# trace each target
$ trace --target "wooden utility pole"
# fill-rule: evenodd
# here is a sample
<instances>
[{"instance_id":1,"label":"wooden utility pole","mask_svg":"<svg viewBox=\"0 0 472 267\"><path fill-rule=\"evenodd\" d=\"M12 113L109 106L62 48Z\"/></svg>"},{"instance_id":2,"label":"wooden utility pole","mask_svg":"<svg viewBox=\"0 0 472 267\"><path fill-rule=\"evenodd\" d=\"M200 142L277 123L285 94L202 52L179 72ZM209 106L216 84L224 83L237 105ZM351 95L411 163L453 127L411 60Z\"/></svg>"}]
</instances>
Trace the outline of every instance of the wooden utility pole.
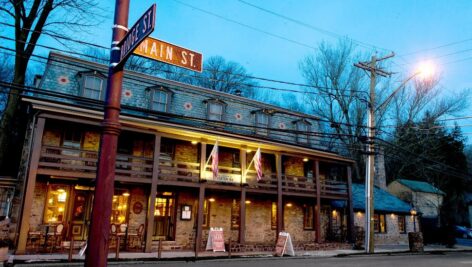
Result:
<instances>
[{"instance_id":1,"label":"wooden utility pole","mask_svg":"<svg viewBox=\"0 0 472 267\"><path fill-rule=\"evenodd\" d=\"M374 186L375 164L375 149L374 145L375 135L375 94L376 76L379 75L385 77L389 76L392 74L377 67L377 62L393 57L395 53L393 53L382 58L378 59L373 55L370 62L360 62L353 65L367 71L370 75L370 95L368 117L367 121L368 123L367 156L366 166L365 197L365 201L366 205L365 210L365 225L366 223L365 232L365 247L367 253L374 253Z\"/></svg>"},{"instance_id":2,"label":"wooden utility pole","mask_svg":"<svg viewBox=\"0 0 472 267\"><path fill-rule=\"evenodd\" d=\"M102 123L103 130L100 145L100 151L95 189L95 193L92 214L85 265L90 267L107 266L108 246L112 203L112 199L114 191L115 166L118 138L121 128L119 121L121 95L123 75L123 63L119 68L112 64L120 61L120 48L118 44L125 36L128 31L127 27L128 23L129 4L129 0L116 0L110 59L111 63L109 67L106 94L106 101L104 113L104 119Z\"/></svg>"}]
</instances>

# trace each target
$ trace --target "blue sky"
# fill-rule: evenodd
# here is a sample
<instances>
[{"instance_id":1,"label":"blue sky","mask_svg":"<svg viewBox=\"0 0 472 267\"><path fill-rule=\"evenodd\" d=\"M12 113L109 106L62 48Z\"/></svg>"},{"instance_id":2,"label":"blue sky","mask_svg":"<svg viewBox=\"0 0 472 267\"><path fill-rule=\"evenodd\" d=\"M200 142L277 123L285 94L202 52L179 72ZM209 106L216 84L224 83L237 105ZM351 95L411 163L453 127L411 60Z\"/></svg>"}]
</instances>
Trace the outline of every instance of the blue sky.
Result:
<instances>
[{"instance_id":1,"label":"blue sky","mask_svg":"<svg viewBox=\"0 0 472 267\"><path fill-rule=\"evenodd\" d=\"M309 0L245 0L255 5L303 22L323 31L317 31L300 25L257 9L238 0L191 0L135 1L131 0L129 23L130 27L150 5L157 2L156 28L151 36L203 53L204 58L217 55L241 63L252 75L280 80L303 83L303 79L298 68L299 61L305 56L313 53L320 42L325 41L335 43L340 36L345 36L366 45L360 45L359 50L367 54L377 51L379 57L393 50L397 55L392 61L391 70L398 73L395 78L399 81L414 72L415 62L431 59L436 63L442 75L442 85L447 93L464 88L472 88L472 80L469 76L472 72L472 2L468 0L441 1L437 0L331 0L327 1ZM99 2L107 11L104 21L90 31L94 34L80 33L75 34L80 39L106 46L111 43L111 28L113 16L114 1L104 0ZM296 44L241 25L242 24L303 44ZM52 40L40 39L41 44L54 44ZM430 48L448 45L431 51ZM447 44L458 42L455 46ZM239 24L226 20L234 20Z\"/></svg>"}]
</instances>

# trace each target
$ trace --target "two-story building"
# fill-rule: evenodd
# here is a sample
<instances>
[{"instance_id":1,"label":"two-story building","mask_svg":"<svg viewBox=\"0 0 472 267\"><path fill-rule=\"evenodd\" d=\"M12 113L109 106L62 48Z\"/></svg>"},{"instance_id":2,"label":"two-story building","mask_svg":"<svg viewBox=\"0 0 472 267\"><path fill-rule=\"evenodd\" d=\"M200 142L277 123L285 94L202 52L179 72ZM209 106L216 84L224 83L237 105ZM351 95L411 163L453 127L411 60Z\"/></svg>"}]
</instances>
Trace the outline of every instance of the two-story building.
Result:
<instances>
[{"instance_id":1,"label":"two-story building","mask_svg":"<svg viewBox=\"0 0 472 267\"><path fill-rule=\"evenodd\" d=\"M318 118L245 98L163 79L131 71L125 71L122 94L122 107L120 119L122 129L119 139L111 223L118 226L124 246L151 251L155 248L156 240L164 240L168 248L178 248L203 250L210 227L223 227L226 242L231 239L237 249L257 249L273 247L278 232L284 230L290 233L297 249L308 248L310 244L326 242L330 238L329 225L332 211L331 200L345 200L349 205L341 211L346 219L343 227L350 232L353 222L351 191L351 168L354 162L337 154L324 150L318 136ZM94 197L94 181L96 174L107 74L107 66L51 52L44 74L38 84L39 91L23 95L22 100L30 105L30 127L24 149L22 187L23 203L16 213L20 223L16 232L17 254L34 248L34 242L49 245L47 231L61 232L51 236L61 240L86 240ZM210 167L207 163L215 142L218 142L219 174L214 178ZM263 179L258 180L253 166L248 168L258 147L262 152Z\"/></svg>"}]
</instances>

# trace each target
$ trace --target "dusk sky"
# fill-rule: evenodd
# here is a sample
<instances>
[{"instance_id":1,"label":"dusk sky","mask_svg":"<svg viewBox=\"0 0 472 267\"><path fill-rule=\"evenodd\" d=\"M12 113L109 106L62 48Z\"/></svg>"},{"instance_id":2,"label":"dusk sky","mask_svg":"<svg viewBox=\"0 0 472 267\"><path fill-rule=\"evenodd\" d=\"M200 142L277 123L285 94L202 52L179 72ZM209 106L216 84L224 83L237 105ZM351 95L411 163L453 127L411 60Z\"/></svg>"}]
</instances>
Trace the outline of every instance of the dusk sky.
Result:
<instances>
[{"instance_id":1,"label":"dusk sky","mask_svg":"<svg viewBox=\"0 0 472 267\"><path fill-rule=\"evenodd\" d=\"M248 72L255 76L300 83L304 83L298 65L302 58L315 52L320 42L324 41L335 44L342 37L350 38L358 46L358 50L370 56L376 51L379 57L394 51L397 55L390 62L389 71L396 72L393 78L399 83L413 73L418 62L429 60L435 63L442 77L441 84L446 94L465 88L472 88L472 9L472 2L467 0L443 1L435 0L399 0L395 1L349 0L311 1L225 0L177 0L149 1L131 1L129 23L130 27L148 7L157 2L156 29L150 36L203 53L204 58L217 55L242 64ZM114 1L108 0L99 2L107 11L103 22L88 33L77 33L77 38L110 47ZM43 37L39 43L58 45ZM303 26L290 20L296 20L307 25ZM43 54L45 50L36 50ZM268 10L264 11L256 7Z\"/></svg>"}]
</instances>

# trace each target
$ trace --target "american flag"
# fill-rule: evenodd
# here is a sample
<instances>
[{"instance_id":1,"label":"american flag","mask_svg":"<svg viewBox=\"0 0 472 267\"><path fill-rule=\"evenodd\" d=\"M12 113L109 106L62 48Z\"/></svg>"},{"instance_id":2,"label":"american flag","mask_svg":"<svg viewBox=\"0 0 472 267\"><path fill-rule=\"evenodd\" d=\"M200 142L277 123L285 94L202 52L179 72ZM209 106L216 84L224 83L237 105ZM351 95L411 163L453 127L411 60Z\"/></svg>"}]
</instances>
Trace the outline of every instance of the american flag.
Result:
<instances>
[{"instance_id":1,"label":"american flag","mask_svg":"<svg viewBox=\"0 0 472 267\"><path fill-rule=\"evenodd\" d=\"M211 167L213 174L213 179L216 179L218 176L218 142L216 142L214 146L210 155L211 159L212 157L212 162Z\"/></svg>"},{"instance_id":2,"label":"american flag","mask_svg":"<svg viewBox=\"0 0 472 267\"><path fill-rule=\"evenodd\" d=\"M257 181L263 180L262 179L262 165L261 152L259 147L254 156L254 165L257 175Z\"/></svg>"}]
</instances>

